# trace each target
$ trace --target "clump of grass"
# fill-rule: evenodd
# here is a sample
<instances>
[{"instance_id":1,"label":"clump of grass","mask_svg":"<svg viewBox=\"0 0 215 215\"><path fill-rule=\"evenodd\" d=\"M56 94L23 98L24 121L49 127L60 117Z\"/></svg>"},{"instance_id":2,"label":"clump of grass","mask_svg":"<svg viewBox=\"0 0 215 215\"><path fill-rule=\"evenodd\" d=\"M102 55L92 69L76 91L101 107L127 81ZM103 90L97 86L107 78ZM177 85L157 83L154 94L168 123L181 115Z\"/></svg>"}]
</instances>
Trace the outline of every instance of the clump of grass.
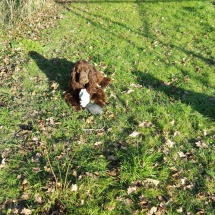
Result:
<instances>
[{"instance_id":1,"label":"clump of grass","mask_svg":"<svg viewBox=\"0 0 215 215\"><path fill-rule=\"evenodd\" d=\"M34 0L36 1L28 0L2 0L0 3L0 12L2 15L1 14L0 24L13 24L19 20L21 19L22 20L30 19L33 13L40 11L46 5L50 3L50 0Z\"/></svg>"}]
</instances>

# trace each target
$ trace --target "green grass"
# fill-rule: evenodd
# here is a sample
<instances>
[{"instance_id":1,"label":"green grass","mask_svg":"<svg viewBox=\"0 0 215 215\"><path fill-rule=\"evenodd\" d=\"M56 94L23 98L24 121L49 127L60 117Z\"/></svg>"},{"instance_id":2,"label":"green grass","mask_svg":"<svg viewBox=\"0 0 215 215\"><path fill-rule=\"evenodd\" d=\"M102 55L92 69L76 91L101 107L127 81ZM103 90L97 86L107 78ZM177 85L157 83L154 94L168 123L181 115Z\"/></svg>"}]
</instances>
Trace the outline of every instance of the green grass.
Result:
<instances>
[{"instance_id":1,"label":"green grass","mask_svg":"<svg viewBox=\"0 0 215 215\"><path fill-rule=\"evenodd\" d=\"M0 115L1 139L0 151L3 162L0 171L0 210L2 214L9 214L16 209L28 208L34 214L47 214L57 211L62 214L147 214L154 209L161 214L213 214L215 189L215 156L214 152L215 134L215 111L214 32L215 7L208 1L78 1L70 4L62 4L62 18L56 22L55 27L42 31L38 41L26 37L18 40L12 39L12 48L5 49L5 53L16 49L19 55L24 55L25 61L20 62L22 66L7 75L3 74L1 93L2 102ZM88 60L108 76L115 80L106 91L108 103L103 109L103 114L99 116L92 116L84 110L75 113L64 101L63 92L67 89L72 63L82 58ZM38 201L34 194L39 195L42 200ZM11 57L15 61L16 51ZM137 132L135 137L129 136ZM23 183L26 178L27 184Z\"/></svg>"}]
</instances>

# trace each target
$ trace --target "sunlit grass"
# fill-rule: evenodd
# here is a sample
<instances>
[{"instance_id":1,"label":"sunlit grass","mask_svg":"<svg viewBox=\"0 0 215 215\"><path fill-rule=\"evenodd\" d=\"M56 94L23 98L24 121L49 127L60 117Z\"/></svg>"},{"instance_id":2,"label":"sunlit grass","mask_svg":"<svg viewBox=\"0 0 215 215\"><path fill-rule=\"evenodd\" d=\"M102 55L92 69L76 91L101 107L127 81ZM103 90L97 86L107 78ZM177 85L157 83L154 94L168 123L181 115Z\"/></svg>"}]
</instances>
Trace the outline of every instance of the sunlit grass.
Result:
<instances>
[{"instance_id":1,"label":"sunlit grass","mask_svg":"<svg viewBox=\"0 0 215 215\"><path fill-rule=\"evenodd\" d=\"M162 214L199 213L203 211L209 215L213 209L214 183L214 158L215 112L214 93L215 83L213 42L215 13L213 4L207 1L82 1L62 5L65 9L61 18L54 28L42 31L40 40L23 39L15 43L25 54L28 61L21 71L16 71L11 78L6 79L7 84L2 87L4 105L0 116L3 141L0 149L5 156L7 165L2 168L1 181L7 191L0 189L2 204L4 199L23 198L23 194L30 193L23 206L29 208L36 214L58 211L63 214L145 214L155 209ZM71 64L81 58L86 59L115 81L106 89L108 103L103 109L103 114L99 116L92 116L84 110L75 113L64 101L63 93L67 88L70 76ZM43 198L39 204L35 199L36 192ZM10 204L3 209L4 213L15 205ZM32 123L32 128L25 130L26 123ZM29 51L38 52L35 56L27 55ZM23 179L28 180L28 185L23 186ZM20 175L14 183L15 174ZM10 179L10 172L14 173Z\"/></svg>"}]
</instances>

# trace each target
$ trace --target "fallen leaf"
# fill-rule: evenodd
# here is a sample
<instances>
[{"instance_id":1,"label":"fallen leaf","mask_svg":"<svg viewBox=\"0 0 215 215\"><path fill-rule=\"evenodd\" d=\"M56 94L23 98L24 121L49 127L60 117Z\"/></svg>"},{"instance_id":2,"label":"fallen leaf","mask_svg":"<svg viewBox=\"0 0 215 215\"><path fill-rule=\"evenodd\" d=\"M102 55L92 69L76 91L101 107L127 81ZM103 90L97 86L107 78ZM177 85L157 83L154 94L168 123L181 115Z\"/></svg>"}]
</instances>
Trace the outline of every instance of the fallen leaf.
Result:
<instances>
[{"instance_id":1,"label":"fallen leaf","mask_svg":"<svg viewBox=\"0 0 215 215\"><path fill-rule=\"evenodd\" d=\"M131 83L130 86L137 88L142 88L142 85L133 83Z\"/></svg>"},{"instance_id":2,"label":"fallen leaf","mask_svg":"<svg viewBox=\"0 0 215 215\"><path fill-rule=\"evenodd\" d=\"M148 215L152 215L156 213L157 211L157 207L152 207L148 213L146 214Z\"/></svg>"},{"instance_id":3,"label":"fallen leaf","mask_svg":"<svg viewBox=\"0 0 215 215\"><path fill-rule=\"evenodd\" d=\"M17 175L17 180L20 180L22 178L22 174L18 174L20 175Z\"/></svg>"},{"instance_id":4,"label":"fallen leaf","mask_svg":"<svg viewBox=\"0 0 215 215\"><path fill-rule=\"evenodd\" d=\"M32 213L33 212L29 209L25 208L23 208L21 212L22 215L31 215Z\"/></svg>"},{"instance_id":5,"label":"fallen leaf","mask_svg":"<svg viewBox=\"0 0 215 215\"><path fill-rule=\"evenodd\" d=\"M135 92L133 91L135 90L129 89L128 90L121 92L124 93L130 94L131 92Z\"/></svg>"},{"instance_id":6,"label":"fallen leaf","mask_svg":"<svg viewBox=\"0 0 215 215\"><path fill-rule=\"evenodd\" d=\"M175 131L173 135L173 137L179 136L180 134L180 132L179 131Z\"/></svg>"},{"instance_id":7,"label":"fallen leaf","mask_svg":"<svg viewBox=\"0 0 215 215\"><path fill-rule=\"evenodd\" d=\"M94 143L94 146L97 148L102 148L102 144L103 145L101 141L97 141L99 142Z\"/></svg>"},{"instance_id":8,"label":"fallen leaf","mask_svg":"<svg viewBox=\"0 0 215 215\"><path fill-rule=\"evenodd\" d=\"M72 184L71 189L71 191L77 192L78 191L78 187L77 184Z\"/></svg>"},{"instance_id":9,"label":"fallen leaf","mask_svg":"<svg viewBox=\"0 0 215 215\"><path fill-rule=\"evenodd\" d=\"M50 117L46 119L47 123L45 124L49 124L54 125L55 124L54 119L53 117Z\"/></svg>"},{"instance_id":10,"label":"fallen leaf","mask_svg":"<svg viewBox=\"0 0 215 215\"><path fill-rule=\"evenodd\" d=\"M84 201L85 202L82 198L81 203L81 205L84 205Z\"/></svg>"},{"instance_id":11,"label":"fallen leaf","mask_svg":"<svg viewBox=\"0 0 215 215\"><path fill-rule=\"evenodd\" d=\"M184 154L184 153L180 151L181 152L178 152L179 157L182 158L186 158L186 154Z\"/></svg>"},{"instance_id":12,"label":"fallen leaf","mask_svg":"<svg viewBox=\"0 0 215 215\"><path fill-rule=\"evenodd\" d=\"M143 121L143 122L139 124L139 127L153 127L154 126L152 122L147 121Z\"/></svg>"},{"instance_id":13,"label":"fallen leaf","mask_svg":"<svg viewBox=\"0 0 215 215\"><path fill-rule=\"evenodd\" d=\"M12 214L19 214L19 210L16 208L14 208L11 210Z\"/></svg>"},{"instance_id":14,"label":"fallen leaf","mask_svg":"<svg viewBox=\"0 0 215 215\"><path fill-rule=\"evenodd\" d=\"M3 158L1 164L0 165L0 169L4 167L5 165L5 158Z\"/></svg>"},{"instance_id":15,"label":"fallen leaf","mask_svg":"<svg viewBox=\"0 0 215 215\"><path fill-rule=\"evenodd\" d=\"M201 140L195 143L198 148L208 148L208 145L204 142L206 141Z\"/></svg>"},{"instance_id":16,"label":"fallen leaf","mask_svg":"<svg viewBox=\"0 0 215 215\"><path fill-rule=\"evenodd\" d=\"M117 117L113 114L110 114L108 117L112 119L115 119Z\"/></svg>"},{"instance_id":17,"label":"fallen leaf","mask_svg":"<svg viewBox=\"0 0 215 215\"><path fill-rule=\"evenodd\" d=\"M57 90L59 86L60 85L56 82L53 82L51 86L54 90Z\"/></svg>"},{"instance_id":18,"label":"fallen leaf","mask_svg":"<svg viewBox=\"0 0 215 215\"><path fill-rule=\"evenodd\" d=\"M137 187L135 186L129 186L129 188L127 190L128 195L137 191Z\"/></svg>"},{"instance_id":19,"label":"fallen leaf","mask_svg":"<svg viewBox=\"0 0 215 215\"><path fill-rule=\"evenodd\" d=\"M20 197L24 200L29 200L30 198L30 194L29 193L25 193Z\"/></svg>"},{"instance_id":20,"label":"fallen leaf","mask_svg":"<svg viewBox=\"0 0 215 215\"><path fill-rule=\"evenodd\" d=\"M132 137L136 137L142 133L135 131L133 132L128 136Z\"/></svg>"},{"instance_id":21,"label":"fallen leaf","mask_svg":"<svg viewBox=\"0 0 215 215\"><path fill-rule=\"evenodd\" d=\"M147 179L143 181L145 182L152 183L156 186L159 186L157 185L161 182L159 180L151 179Z\"/></svg>"},{"instance_id":22,"label":"fallen leaf","mask_svg":"<svg viewBox=\"0 0 215 215\"><path fill-rule=\"evenodd\" d=\"M175 143L172 141L168 139L167 138L165 144L170 148L172 148L173 147Z\"/></svg>"},{"instance_id":23,"label":"fallen leaf","mask_svg":"<svg viewBox=\"0 0 215 215\"><path fill-rule=\"evenodd\" d=\"M39 193L36 193L34 196L34 202L41 204L42 202L42 198Z\"/></svg>"},{"instance_id":24,"label":"fallen leaf","mask_svg":"<svg viewBox=\"0 0 215 215\"><path fill-rule=\"evenodd\" d=\"M86 121L88 124L91 124L94 118L95 117L91 116L87 118Z\"/></svg>"},{"instance_id":25,"label":"fallen leaf","mask_svg":"<svg viewBox=\"0 0 215 215\"><path fill-rule=\"evenodd\" d=\"M174 119L169 123L173 126L175 124L175 120Z\"/></svg>"},{"instance_id":26,"label":"fallen leaf","mask_svg":"<svg viewBox=\"0 0 215 215\"><path fill-rule=\"evenodd\" d=\"M187 178L182 178L181 181L182 185L185 185L187 180Z\"/></svg>"},{"instance_id":27,"label":"fallen leaf","mask_svg":"<svg viewBox=\"0 0 215 215\"><path fill-rule=\"evenodd\" d=\"M49 173L51 173L51 168L50 168L46 166L44 166L44 170Z\"/></svg>"},{"instance_id":28,"label":"fallen leaf","mask_svg":"<svg viewBox=\"0 0 215 215\"><path fill-rule=\"evenodd\" d=\"M24 179L22 183L22 185L27 185L28 183L27 179Z\"/></svg>"}]
</instances>

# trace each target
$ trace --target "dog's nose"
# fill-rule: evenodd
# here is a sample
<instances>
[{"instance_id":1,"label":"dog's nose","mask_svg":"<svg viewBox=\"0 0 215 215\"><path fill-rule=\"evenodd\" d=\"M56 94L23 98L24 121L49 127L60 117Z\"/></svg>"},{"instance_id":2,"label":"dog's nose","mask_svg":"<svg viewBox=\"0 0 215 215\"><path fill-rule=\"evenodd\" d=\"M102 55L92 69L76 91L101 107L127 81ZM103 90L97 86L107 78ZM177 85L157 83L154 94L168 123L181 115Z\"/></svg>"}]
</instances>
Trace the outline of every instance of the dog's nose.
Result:
<instances>
[{"instance_id":1,"label":"dog's nose","mask_svg":"<svg viewBox=\"0 0 215 215\"><path fill-rule=\"evenodd\" d=\"M88 74L80 74L80 78L79 81L81 84L85 84L89 82L87 75Z\"/></svg>"}]
</instances>

